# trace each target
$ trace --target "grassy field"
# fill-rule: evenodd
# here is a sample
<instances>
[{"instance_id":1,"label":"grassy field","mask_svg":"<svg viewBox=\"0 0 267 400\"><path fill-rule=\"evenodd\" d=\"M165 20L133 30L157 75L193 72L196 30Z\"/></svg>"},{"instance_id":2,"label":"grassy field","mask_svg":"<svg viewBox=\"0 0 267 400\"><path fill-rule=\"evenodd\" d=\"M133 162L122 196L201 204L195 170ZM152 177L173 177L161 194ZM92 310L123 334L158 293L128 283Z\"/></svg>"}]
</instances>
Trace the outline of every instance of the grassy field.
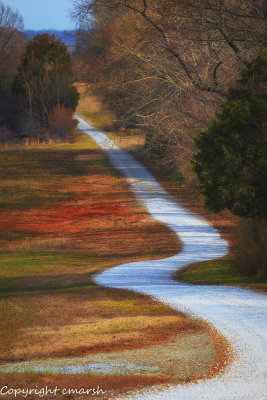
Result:
<instances>
[{"instance_id":1,"label":"grassy field","mask_svg":"<svg viewBox=\"0 0 267 400\"><path fill-rule=\"evenodd\" d=\"M93 284L93 275L107 268L130 261L163 258L174 254L181 248L176 235L163 225L152 220L141 206L137 205L134 197L128 190L126 182L109 164L105 156L87 136L79 133L72 144L35 145L1 151L0 171L1 175L0 192L0 362L26 361L34 359L73 356L128 348L132 349L163 342L180 333L206 331L201 324L147 297L127 291L104 288ZM130 378L117 376L102 378L105 388L125 390L159 382L168 381L168 377L151 377L139 376ZM17 385L24 379L25 384L67 383L63 376L29 375L0 374L0 384ZM76 377L77 381L93 385L100 381L98 377ZM73 382L70 375L68 382Z\"/></svg>"},{"instance_id":2,"label":"grassy field","mask_svg":"<svg viewBox=\"0 0 267 400\"><path fill-rule=\"evenodd\" d=\"M164 227L149 218L141 208L135 204L135 198L128 192L126 182L109 166L105 157L88 138L80 134L75 145L55 145L48 148L31 148L2 152L0 169L2 178L1 185L2 190L0 220L0 291L1 329L0 358L7 361L51 356L76 354L105 346L115 346L149 341L156 328L181 321L171 310L147 299L127 292L120 293L121 299L117 296L117 292L95 286L92 280L92 275L108 267L131 260L164 257L177 251L179 244L174 234ZM167 235L170 244L166 246L161 234ZM160 322L154 318L158 315L162 317ZM148 331L145 337L139 332ZM94 328L89 324L94 319Z\"/></svg>"}]
</instances>

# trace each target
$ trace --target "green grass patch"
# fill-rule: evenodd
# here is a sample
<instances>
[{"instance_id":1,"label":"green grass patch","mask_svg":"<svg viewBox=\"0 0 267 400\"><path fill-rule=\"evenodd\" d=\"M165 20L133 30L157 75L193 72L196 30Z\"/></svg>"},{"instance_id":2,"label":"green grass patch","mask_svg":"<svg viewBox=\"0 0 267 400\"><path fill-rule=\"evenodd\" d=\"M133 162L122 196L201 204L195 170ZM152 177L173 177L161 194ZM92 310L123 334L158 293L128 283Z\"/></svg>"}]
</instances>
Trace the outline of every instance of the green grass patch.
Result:
<instances>
[{"instance_id":1,"label":"green grass patch","mask_svg":"<svg viewBox=\"0 0 267 400\"><path fill-rule=\"evenodd\" d=\"M90 275L104 268L107 261L103 258L98 259L81 252L53 251L41 251L36 250L32 251L0 251L0 297L11 295L25 291L58 291L73 292L83 290L87 290L91 288Z\"/></svg>"},{"instance_id":2,"label":"green grass patch","mask_svg":"<svg viewBox=\"0 0 267 400\"><path fill-rule=\"evenodd\" d=\"M21 251L17 252L13 251L0 251L0 271L1 277L10 278L26 276L34 276L47 274L56 272L73 271L79 266L88 266L88 255L76 252L68 253L64 251L60 252L50 251ZM90 260L91 265L94 260Z\"/></svg>"},{"instance_id":3,"label":"green grass patch","mask_svg":"<svg viewBox=\"0 0 267 400\"><path fill-rule=\"evenodd\" d=\"M211 285L224 285L243 286L259 288L267 288L267 283L262 282L260 278L254 277L247 277L243 275L239 274L234 264L231 259L217 259L219 260L214 260L197 263L190 265L175 273L174 278L176 280L190 283L194 284Z\"/></svg>"}]
</instances>

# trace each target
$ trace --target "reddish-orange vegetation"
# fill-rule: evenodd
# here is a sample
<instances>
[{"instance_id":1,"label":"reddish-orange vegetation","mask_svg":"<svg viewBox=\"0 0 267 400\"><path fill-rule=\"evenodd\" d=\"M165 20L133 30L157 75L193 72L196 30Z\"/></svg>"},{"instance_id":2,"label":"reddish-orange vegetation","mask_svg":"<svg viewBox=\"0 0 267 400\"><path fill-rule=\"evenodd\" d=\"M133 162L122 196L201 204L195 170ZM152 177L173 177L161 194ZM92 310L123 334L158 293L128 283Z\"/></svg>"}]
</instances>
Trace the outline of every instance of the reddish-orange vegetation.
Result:
<instances>
[{"instance_id":1,"label":"reddish-orange vegetation","mask_svg":"<svg viewBox=\"0 0 267 400\"><path fill-rule=\"evenodd\" d=\"M209 379L216 375L223 373L225 369L233 360L235 356L234 352L231 346L224 337L224 336L214 329L207 323L203 323L207 333L211 336L213 340L213 344L215 352L215 358L214 362L203 376L197 379Z\"/></svg>"},{"instance_id":2,"label":"reddish-orange vegetation","mask_svg":"<svg viewBox=\"0 0 267 400\"><path fill-rule=\"evenodd\" d=\"M139 294L99 287L92 285L91 274L120 263L144 259L167 257L177 253L181 247L176 235L165 226L151 219L129 191L125 180L117 175L106 170L94 172L94 167L88 160L91 172L78 177L64 176L64 187L59 188L62 192L71 193L71 200L66 200L50 205L26 209L22 211L0 212L0 224L1 236L10 238L9 249L41 249L54 250L58 244L59 249L70 252L76 250L88 256L88 265L74 266L72 271L63 266L41 274L38 270L34 276L18 276L13 287L8 288L9 292L7 314L11 316L3 322L3 337L2 360L27 360L39 357L53 357L81 355L125 349L133 349L161 343L175 336L195 332L207 332L207 327L151 299ZM13 386L29 387L33 384L66 387L95 387L99 384L103 389L122 392L126 390L169 381L168 377L148 377L142 376L120 377L66 376L62 375L58 376L27 374L1 374L0 379L2 386L7 382ZM215 362L206 372L211 375L222 368L227 357L225 347L213 333L209 333L214 339L214 345L218 355ZM11 296L19 291L21 296ZM97 149L98 157L103 157Z\"/></svg>"},{"instance_id":3,"label":"reddish-orange vegetation","mask_svg":"<svg viewBox=\"0 0 267 400\"><path fill-rule=\"evenodd\" d=\"M14 213L8 218L4 214L4 218L0 220L0 229L4 229L21 232L35 232L36 234L57 233L62 234L62 229L66 228L68 233L78 233L87 228L92 228L100 226L100 218L106 217L106 222L115 221L120 218L127 217L127 222L136 222L140 221L142 217L129 214L129 207L124 204L118 204L103 202L94 203L87 206L82 202L76 201L78 202L66 203L57 205L50 208L43 209L36 209L23 214L19 213Z\"/></svg>"},{"instance_id":4,"label":"reddish-orange vegetation","mask_svg":"<svg viewBox=\"0 0 267 400\"><path fill-rule=\"evenodd\" d=\"M0 212L0 227L3 235L27 237L27 244L39 243L42 248L41 240L54 240L64 238L67 248L78 248L86 250L93 250L99 254L116 253L133 255L139 252L139 256L145 253L150 253L152 257L163 257L173 254L179 250L179 242L175 234L167 228L148 217L144 209L136 204L134 196L129 193L122 177L117 183L115 176L101 175L92 175L82 179L77 185L72 185L71 189L77 199L71 201L25 211L8 213ZM12 248L25 246L25 242L16 240L9 243ZM164 232L168 237L168 241L163 238Z\"/></svg>"}]
</instances>

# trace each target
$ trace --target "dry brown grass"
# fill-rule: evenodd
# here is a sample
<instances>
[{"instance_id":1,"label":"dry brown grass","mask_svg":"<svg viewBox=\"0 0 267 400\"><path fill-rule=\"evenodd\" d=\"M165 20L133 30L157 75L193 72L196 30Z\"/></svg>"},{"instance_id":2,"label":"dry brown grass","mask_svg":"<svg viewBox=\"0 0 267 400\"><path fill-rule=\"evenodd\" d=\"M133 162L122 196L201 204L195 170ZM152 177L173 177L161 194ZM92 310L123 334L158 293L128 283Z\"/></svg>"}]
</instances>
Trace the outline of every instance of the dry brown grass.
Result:
<instances>
[{"instance_id":1,"label":"dry brown grass","mask_svg":"<svg viewBox=\"0 0 267 400\"><path fill-rule=\"evenodd\" d=\"M121 348L135 348L163 341L170 337L182 332L201 331L203 328L201 324L192 321L186 317L147 297L126 291L119 291L93 286L74 293L48 293L23 296L23 305L19 296L0 300L0 306L2 311L1 326L2 337L1 344L1 360L10 361L28 360L36 358L41 358L87 354Z\"/></svg>"},{"instance_id":2,"label":"dry brown grass","mask_svg":"<svg viewBox=\"0 0 267 400\"><path fill-rule=\"evenodd\" d=\"M73 157L64 159L64 167L70 164L73 168L78 161L84 163L78 174L70 176L66 173L57 181L57 191L62 194L71 192L71 200L63 199L54 204L28 208L18 211L0 213L0 226L2 230L2 247L7 244L5 238L9 238L9 253L21 251L29 255L32 268L14 269L11 256L10 269L4 269L6 279L11 279L0 301L0 356L3 361L27 360L38 357L42 358L78 355L129 348L133 349L164 342L174 336L194 332L207 332L207 327L145 296L127 291L98 287L91 282L92 274L117 264L144 259L168 257L180 250L180 245L175 234L164 226L150 219L143 208L137 205L134 196L128 191L126 181L106 165L106 159L99 150L78 153ZM0 374L0 384L5 385L23 387L47 386L76 387L95 387L99 384L104 390L111 390L115 393L163 382L169 382L168 377L114 377L66 376L62 375L50 376L37 374ZM51 265L34 263L35 251L37 259L40 251L44 251L52 256L56 250L64 259L64 254L76 256L78 261L69 264L58 261ZM226 357L222 349L217 348L220 359L214 372L221 368ZM45 196L45 184L38 183Z\"/></svg>"},{"instance_id":3,"label":"dry brown grass","mask_svg":"<svg viewBox=\"0 0 267 400\"><path fill-rule=\"evenodd\" d=\"M4 292L5 297L0 300L1 317L0 322L0 358L5 361L24 360L40 357L66 356L127 347L143 346L163 340L184 330L201 329L198 324L166 307L146 297L128 292L96 287L91 278L94 273L117 264L144 259L167 257L179 251L180 245L175 234L163 225L151 219L129 191L125 180L109 167L101 151L96 149L92 151L80 151L69 157L66 151L54 153L49 156L43 150L33 157L36 163L43 157L48 170L52 170L58 165L52 155L57 154L61 174L65 172L57 181L57 192L63 194L63 200L57 203L0 213L1 236L9 238L7 260L10 258L10 267L5 267L1 274L7 281ZM25 175L17 177L19 187L27 189L24 183ZM19 165L24 156L23 151L14 157L15 162ZM45 194L45 187L40 176L36 184ZM22 268L19 263L20 253L27 256ZM74 257L73 262L64 263L64 255ZM42 261L43 253L51 256L48 265L46 258ZM66 201L64 194L71 193L71 201ZM74 175L68 172L71 167L78 171ZM2 240L2 248L6 247L6 241ZM23 164L26 172L31 167ZM16 264L12 256L12 251L16 257ZM54 251L58 258L53 258Z\"/></svg>"},{"instance_id":4,"label":"dry brown grass","mask_svg":"<svg viewBox=\"0 0 267 400\"><path fill-rule=\"evenodd\" d=\"M81 97L80 96L79 104L76 111L81 114L86 118L88 118L93 125L97 127L101 127L103 129L107 129L112 126L113 126L114 122L114 115L108 110L104 106L101 102L97 97L90 94L90 85L83 83L76 83L76 86L79 92Z\"/></svg>"},{"instance_id":5,"label":"dry brown grass","mask_svg":"<svg viewBox=\"0 0 267 400\"><path fill-rule=\"evenodd\" d=\"M120 131L116 133L112 132L106 132L107 135L120 147L128 151L132 151L137 150L144 147L145 141L145 136L144 132L140 129L132 129L128 131Z\"/></svg>"}]
</instances>

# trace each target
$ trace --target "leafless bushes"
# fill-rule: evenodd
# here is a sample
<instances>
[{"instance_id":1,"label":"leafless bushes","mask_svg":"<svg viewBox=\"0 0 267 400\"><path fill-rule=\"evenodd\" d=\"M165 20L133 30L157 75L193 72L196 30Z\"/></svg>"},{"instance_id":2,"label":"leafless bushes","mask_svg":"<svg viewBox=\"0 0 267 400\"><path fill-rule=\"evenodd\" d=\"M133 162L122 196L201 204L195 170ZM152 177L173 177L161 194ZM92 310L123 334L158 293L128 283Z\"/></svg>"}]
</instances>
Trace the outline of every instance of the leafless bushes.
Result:
<instances>
[{"instance_id":1,"label":"leafless bushes","mask_svg":"<svg viewBox=\"0 0 267 400\"><path fill-rule=\"evenodd\" d=\"M57 139L63 141L71 141L73 138L73 128L74 130L72 115L72 110L64 107L64 105L58 104L54 108L50 114L48 120L48 138L53 139Z\"/></svg>"},{"instance_id":2,"label":"leafless bushes","mask_svg":"<svg viewBox=\"0 0 267 400\"><path fill-rule=\"evenodd\" d=\"M7 88L11 83L15 73L16 73L16 69L19 62L20 55L23 48L24 39L22 33L19 31L23 30L23 22L22 18L17 11L12 10L9 6L5 6L0 0L0 89Z\"/></svg>"},{"instance_id":3,"label":"leafless bushes","mask_svg":"<svg viewBox=\"0 0 267 400\"><path fill-rule=\"evenodd\" d=\"M18 67L21 54L23 50L25 39L24 41L24 36L21 31L23 28L23 22L22 18L17 11L12 10L9 6L5 6L0 0L0 132L0 143L8 143L13 142L15 138L14 129L16 124L16 120L18 116L18 111L16 108L14 100L11 95L11 87Z\"/></svg>"}]
</instances>

